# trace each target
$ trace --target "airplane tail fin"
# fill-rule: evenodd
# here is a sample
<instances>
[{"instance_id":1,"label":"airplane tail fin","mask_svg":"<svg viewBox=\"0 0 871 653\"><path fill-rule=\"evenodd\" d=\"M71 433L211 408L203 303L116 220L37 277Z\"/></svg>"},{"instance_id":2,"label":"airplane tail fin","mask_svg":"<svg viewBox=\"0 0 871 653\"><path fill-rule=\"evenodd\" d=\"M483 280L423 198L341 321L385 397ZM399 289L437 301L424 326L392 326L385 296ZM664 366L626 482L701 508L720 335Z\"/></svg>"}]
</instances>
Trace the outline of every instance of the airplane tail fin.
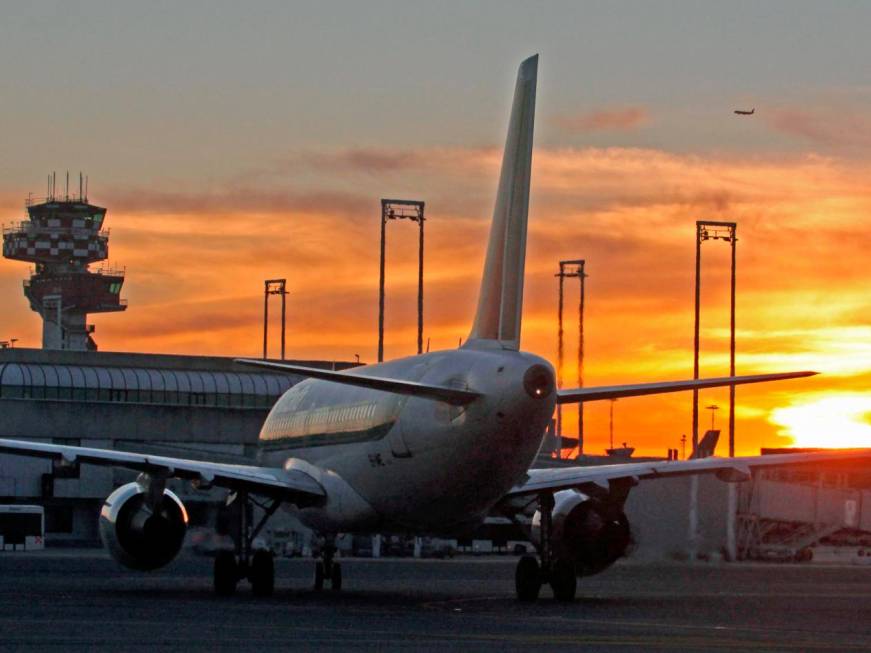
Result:
<instances>
[{"instance_id":1,"label":"airplane tail fin","mask_svg":"<svg viewBox=\"0 0 871 653\"><path fill-rule=\"evenodd\" d=\"M705 432L703 438L699 441L698 446L694 448L689 458L690 459L697 459L706 458L714 456L720 433L719 429L712 429Z\"/></svg>"},{"instance_id":2,"label":"airplane tail fin","mask_svg":"<svg viewBox=\"0 0 871 653\"><path fill-rule=\"evenodd\" d=\"M537 74L538 54L522 62L519 68L488 245L475 320L467 344L472 347L477 340L497 341L503 348L517 350L520 343L528 210Z\"/></svg>"}]
</instances>

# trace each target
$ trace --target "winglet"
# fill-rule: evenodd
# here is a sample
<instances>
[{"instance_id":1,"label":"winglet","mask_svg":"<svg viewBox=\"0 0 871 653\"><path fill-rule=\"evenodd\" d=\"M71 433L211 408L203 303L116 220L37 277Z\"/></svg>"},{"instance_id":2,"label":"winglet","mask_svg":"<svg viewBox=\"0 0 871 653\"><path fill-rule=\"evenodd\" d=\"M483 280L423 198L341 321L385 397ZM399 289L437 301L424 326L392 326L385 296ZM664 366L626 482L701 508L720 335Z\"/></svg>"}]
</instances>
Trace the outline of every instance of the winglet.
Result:
<instances>
[{"instance_id":1,"label":"winglet","mask_svg":"<svg viewBox=\"0 0 871 653\"><path fill-rule=\"evenodd\" d=\"M490 233L476 316L467 344L473 348L476 340L498 341L504 348L518 350L520 341L528 211L537 77L538 54L522 62L518 71L514 97Z\"/></svg>"}]
</instances>

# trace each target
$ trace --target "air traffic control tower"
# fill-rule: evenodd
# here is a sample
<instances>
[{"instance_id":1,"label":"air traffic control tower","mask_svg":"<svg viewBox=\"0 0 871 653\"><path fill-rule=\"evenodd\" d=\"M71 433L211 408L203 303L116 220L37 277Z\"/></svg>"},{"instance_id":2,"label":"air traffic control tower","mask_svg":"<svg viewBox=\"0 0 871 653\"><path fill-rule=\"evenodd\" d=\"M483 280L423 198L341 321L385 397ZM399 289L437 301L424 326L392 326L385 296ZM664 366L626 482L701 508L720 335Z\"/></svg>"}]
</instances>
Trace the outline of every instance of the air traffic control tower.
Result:
<instances>
[{"instance_id":1,"label":"air traffic control tower","mask_svg":"<svg viewBox=\"0 0 871 653\"><path fill-rule=\"evenodd\" d=\"M62 199L55 195L53 176L49 180L48 198L39 203L29 199L26 204L29 219L3 228L3 254L5 258L36 264L29 279L24 281L24 293L30 303L31 309L39 314L43 321L43 349L94 351L98 348L92 337L94 326L87 324L87 313L122 311L126 309L126 301L119 298L125 272L106 268L88 270L90 264L108 259L109 232L103 229L106 209L87 203L87 193L82 191L81 183L78 197L70 197L68 191Z\"/></svg>"}]
</instances>

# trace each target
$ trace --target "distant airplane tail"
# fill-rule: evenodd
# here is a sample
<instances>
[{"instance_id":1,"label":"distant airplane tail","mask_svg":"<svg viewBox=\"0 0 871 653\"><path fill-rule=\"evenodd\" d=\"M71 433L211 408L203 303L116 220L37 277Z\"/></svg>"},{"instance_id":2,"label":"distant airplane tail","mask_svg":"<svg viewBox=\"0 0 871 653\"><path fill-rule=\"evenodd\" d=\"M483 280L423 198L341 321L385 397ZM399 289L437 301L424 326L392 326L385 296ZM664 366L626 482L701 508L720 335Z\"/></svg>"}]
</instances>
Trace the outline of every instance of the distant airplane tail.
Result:
<instances>
[{"instance_id":1,"label":"distant airplane tail","mask_svg":"<svg viewBox=\"0 0 871 653\"><path fill-rule=\"evenodd\" d=\"M522 62L519 68L488 245L475 320L466 345L473 347L477 341L498 341L503 348L518 350L520 342L527 227L537 74L538 54Z\"/></svg>"},{"instance_id":2,"label":"distant airplane tail","mask_svg":"<svg viewBox=\"0 0 871 653\"><path fill-rule=\"evenodd\" d=\"M721 430L712 429L707 431L699 442L697 447L693 450L689 458L692 459L698 459L712 457L715 453L716 448Z\"/></svg>"}]
</instances>

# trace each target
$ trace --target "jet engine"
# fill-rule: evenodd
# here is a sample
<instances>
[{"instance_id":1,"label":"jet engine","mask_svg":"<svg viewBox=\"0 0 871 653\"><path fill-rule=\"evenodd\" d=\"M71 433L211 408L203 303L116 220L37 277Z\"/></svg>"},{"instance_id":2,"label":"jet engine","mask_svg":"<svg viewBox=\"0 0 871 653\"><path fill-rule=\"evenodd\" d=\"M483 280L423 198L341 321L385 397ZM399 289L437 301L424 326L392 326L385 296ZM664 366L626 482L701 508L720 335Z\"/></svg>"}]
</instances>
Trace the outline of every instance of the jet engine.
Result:
<instances>
[{"instance_id":1,"label":"jet engine","mask_svg":"<svg viewBox=\"0 0 871 653\"><path fill-rule=\"evenodd\" d=\"M164 488L154 506L149 505L147 486L134 482L119 487L105 501L100 514L99 529L102 541L114 559L124 566L134 570L149 571L162 567L174 559L182 547L188 522L188 516L182 501L170 490Z\"/></svg>"},{"instance_id":2,"label":"jet engine","mask_svg":"<svg viewBox=\"0 0 871 653\"><path fill-rule=\"evenodd\" d=\"M626 553L632 543L632 537L628 520L621 508L615 508L575 490L564 490L554 494L554 507L552 513L551 540L553 560L566 559L573 561L577 576L592 575L603 571ZM539 541L541 536L541 514L537 510L532 521L533 536Z\"/></svg>"}]
</instances>

